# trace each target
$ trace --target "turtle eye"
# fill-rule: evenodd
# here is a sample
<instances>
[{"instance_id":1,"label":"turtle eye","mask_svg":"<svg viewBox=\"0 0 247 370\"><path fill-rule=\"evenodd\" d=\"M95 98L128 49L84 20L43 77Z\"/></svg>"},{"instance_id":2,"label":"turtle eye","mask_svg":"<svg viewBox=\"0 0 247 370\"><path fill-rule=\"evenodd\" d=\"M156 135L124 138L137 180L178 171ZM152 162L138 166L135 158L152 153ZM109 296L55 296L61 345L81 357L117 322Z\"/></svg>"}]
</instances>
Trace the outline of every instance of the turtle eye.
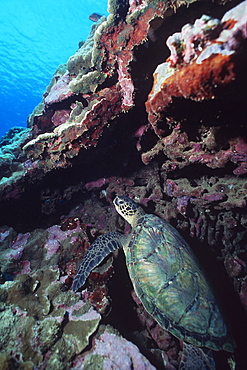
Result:
<instances>
[{"instance_id":1,"label":"turtle eye","mask_svg":"<svg viewBox=\"0 0 247 370\"><path fill-rule=\"evenodd\" d=\"M122 197L116 196L115 200L114 198L114 203L118 206L123 206L125 202L123 199L120 198Z\"/></svg>"},{"instance_id":2,"label":"turtle eye","mask_svg":"<svg viewBox=\"0 0 247 370\"><path fill-rule=\"evenodd\" d=\"M123 203L121 199L118 197L116 197L114 201L115 204L119 206Z\"/></svg>"}]
</instances>

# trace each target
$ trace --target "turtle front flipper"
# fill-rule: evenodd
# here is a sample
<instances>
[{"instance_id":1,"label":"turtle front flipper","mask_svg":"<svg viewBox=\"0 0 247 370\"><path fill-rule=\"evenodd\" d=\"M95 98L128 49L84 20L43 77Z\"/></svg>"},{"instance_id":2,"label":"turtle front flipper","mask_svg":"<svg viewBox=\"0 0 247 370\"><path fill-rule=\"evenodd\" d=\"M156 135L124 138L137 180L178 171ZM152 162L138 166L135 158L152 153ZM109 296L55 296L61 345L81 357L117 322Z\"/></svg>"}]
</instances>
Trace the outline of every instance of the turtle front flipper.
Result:
<instances>
[{"instance_id":1,"label":"turtle front flipper","mask_svg":"<svg viewBox=\"0 0 247 370\"><path fill-rule=\"evenodd\" d=\"M97 238L87 251L83 258L83 259L80 265L73 283L72 289L75 293L81 286L83 286L86 280L90 273L96 266L100 264L107 255L117 249L122 248L122 243L125 237L121 234L117 232L111 232L100 236Z\"/></svg>"}]
</instances>

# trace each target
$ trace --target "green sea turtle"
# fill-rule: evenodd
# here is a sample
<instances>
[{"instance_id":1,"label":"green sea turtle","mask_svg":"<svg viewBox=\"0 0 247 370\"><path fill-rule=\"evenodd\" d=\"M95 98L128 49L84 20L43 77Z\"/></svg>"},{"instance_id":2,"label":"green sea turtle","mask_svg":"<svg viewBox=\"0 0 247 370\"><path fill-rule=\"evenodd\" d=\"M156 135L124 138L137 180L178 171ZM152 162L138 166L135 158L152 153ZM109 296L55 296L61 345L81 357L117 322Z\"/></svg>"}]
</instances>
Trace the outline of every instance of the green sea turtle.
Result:
<instances>
[{"instance_id":1,"label":"green sea turtle","mask_svg":"<svg viewBox=\"0 0 247 370\"><path fill-rule=\"evenodd\" d=\"M230 335L211 288L206 279L190 247L177 231L167 222L155 215L146 214L142 208L128 197L117 195L113 202L117 211L132 227L132 232L126 236L117 232L111 232L98 237L85 254L79 268L72 287L73 291L77 291L85 282L91 271L111 252L118 248L123 247L126 258L127 267L136 293L145 308L163 328L170 332L179 339L199 347L206 347L217 351L222 350L233 352L235 344Z\"/></svg>"}]
</instances>

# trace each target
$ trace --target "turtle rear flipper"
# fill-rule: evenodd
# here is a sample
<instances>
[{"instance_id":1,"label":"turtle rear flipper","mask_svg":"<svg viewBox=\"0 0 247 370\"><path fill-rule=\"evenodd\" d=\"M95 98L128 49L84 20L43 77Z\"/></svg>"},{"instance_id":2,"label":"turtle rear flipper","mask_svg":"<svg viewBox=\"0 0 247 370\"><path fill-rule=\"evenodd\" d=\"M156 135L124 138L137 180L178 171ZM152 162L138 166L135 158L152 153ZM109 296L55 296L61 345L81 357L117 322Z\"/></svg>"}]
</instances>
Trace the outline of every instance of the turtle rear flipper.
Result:
<instances>
[{"instance_id":1,"label":"turtle rear flipper","mask_svg":"<svg viewBox=\"0 0 247 370\"><path fill-rule=\"evenodd\" d=\"M101 263L106 256L112 252L117 249L122 248L122 241L125 236L117 232L112 232L99 236L90 247L85 254L77 272L77 274L73 283L72 290L75 292L81 287L83 286L86 280L90 273L95 267Z\"/></svg>"},{"instance_id":2,"label":"turtle rear flipper","mask_svg":"<svg viewBox=\"0 0 247 370\"><path fill-rule=\"evenodd\" d=\"M196 369L205 370L215 370L216 368L215 362L213 358L213 355L211 350L207 348L200 348L190 344L184 342L183 345L183 350L181 362L179 368L179 370L198 370Z\"/></svg>"}]
</instances>

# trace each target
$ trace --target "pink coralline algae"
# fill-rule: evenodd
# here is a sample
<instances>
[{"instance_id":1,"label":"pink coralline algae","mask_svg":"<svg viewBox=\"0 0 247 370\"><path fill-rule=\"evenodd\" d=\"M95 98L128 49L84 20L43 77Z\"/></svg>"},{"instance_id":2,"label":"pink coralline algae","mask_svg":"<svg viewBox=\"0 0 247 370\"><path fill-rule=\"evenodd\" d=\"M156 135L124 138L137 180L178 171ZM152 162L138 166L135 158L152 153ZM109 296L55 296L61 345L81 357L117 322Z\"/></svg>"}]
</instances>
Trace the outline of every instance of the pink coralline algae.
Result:
<instances>
[{"instance_id":1,"label":"pink coralline algae","mask_svg":"<svg viewBox=\"0 0 247 370\"><path fill-rule=\"evenodd\" d=\"M90 190L94 188L100 188L108 182L109 180L108 181L104 178L100 178L102 179L98 179L97 181L90 182L85 184L85 188L88 190Z\"/></svg>"},{"instance_id":2,"label":"pink coralline algae","mask_svg":"<svg viewBox=\"0 0 247 370\"><path fill-rule=\"evenodd\" d=\"M213 1L109 0L107 17L98 17L87 39L80 42L78 50L56 70L39 104L28 119L28 129L13 128L0 142L0 291L1 341L3 350L0 355L0 366L21 368L56 368L60 369L115 366L114 362L138 368L166 367L173 370L184 366L180 343L169 334L162 331L131 294L132 288L128 279L122 251L110 256L104 263L92 272L81 292L73 294L71 288L78 266L85 252L99 235L109 231L130 232L129 228L121 217L113 212L112 201L116 195L126 195L141 205L147 213L155 214L175 226L190 245L221 295L219 299L229 315L237 347L234 359L237 368L246 369L247 330L245 313L247 306L247 256L246 251L247 229L247 152L246 107L247 63L246 40L247 1ZM228 369L228 365L220 352L218 368ZM101 317L107 325L101 325ZM147 355L150 364L142 355Z\"/></svg>"},{"instance_id":3,"label":"pink coralline algae","mask_svg":"<svg viewBox=\"0 0 247 370\"><path fill-rule=\"evenodd\" d=\"M167 45L172 53L165 63L160 64L154 73L154 83L146 104L149 120L160 140L152 150L143 154L143 160L146 164L158 153L163 152L170 158L174 158L175 162L170 164L171 171L177 166L181 166L196 162L203 163L212 168L225 166L230 161L237 165L232 173L239 175L246 173L246 143L243 138L236 135L235 139L228 140L228 149L220 149L217 139L224 128L220 126L220 122L214 127L206 127L201 125L197 128L199 141L195 142L190 140L186 131L179 124L175 126L176 117L173 118L169 108L172 104L176 104L177 98L200 102L212 99L218 100L222 88L233 83L236 79L241 78L242 69L235 66L235 60L242 51L242 46L246 38L247 12L247 6L245 1L225 14L220 20L207 16L203 16L192 25L188 24L183 27L181 33L176 33L167 39ZM174 130L167 136L166 132L172 128ZM177 162L178 157L182 159L181 164ZM183 143L180 141L184 137ZM169 148L171 145L171 154Z\"/></svg>"},{"instance_id":4,"label":"pink coralline algae","mask_svg":"<svg viewBox=\"0 0 247 370\"><path fill-rule=\"evenodd\" d=\"M69 118L70 114L70 110L57 110L52 117L52 119L51 120L54 126L58 126L66 122Z\"/></svg>"},{"instance_id":5,"label":"pink coralline algae","mask_svg":"<svg viewBox=\"0 0 247 370\"><path fill-rule=\"evenodd\" d=\"M234 139L228 141L229 149L223 149L217 150L217 144L214 139L215 146L212 150L205 142L205 140L199 129L200 142L189 141L188 134L182 131L180 125L177 125L173 130L171 134L159 140L155 146L149 151L142 154L142 159L145 164L147 164L157 155L161 153L165 154L169 159L169 161L164 161L163 168L169 171L172 171L177 168L182 168L189 165L189 164L196 163L204 164L211 168L224 167L229 161L237 165L233 170L234 175L241 175L246 173L247 169L246 165L247 161L247 156L245 152L245 148L246 144L241 137ZM209 131L205 128L205 132ZM240 148L244 148L243 152Z\"/></svg>"},{"instance_id":6,"label":"pink coralline algae","mask_svg":"<svg viewBox=\"0 0 247 370\"><path fill-rule=\"evenodd\" d=\"M120 368L124 370L134 369L139 370L139 369L148 370L155 370L155 367L141 354L136 346L132 343L123 338L116 333L105 330L98 338L94 339L93 348L84 358L84 356L76 361L72 369L78 369L78 370L86 368L93 363L96 367L96 363L101 368L105 370L110 369L116 369Z\"/></svg>"},{"instance_id":7,"label":"pink coralline algae","mask_svg":"<svg viewBox=\"0 0 247 370\"><path fill-rule=\"evenodd\" d=\"M71 277L71 272L72 264L82 257L85 250L89 245L88 237L86 233L84 225L80 223L79 219L73 219L73 224L71 217L65 229L65 220L63 220L62 225L54 225L46 229L34 230L33 232L24 234L17 234L13 229L9 228L1 233L2 238L1 245L1 271L14 276L29 272L33 272L47 265L54 266L61 266L62 270L63 281ZM75 274L76 268L73 273ZM64 256L67 256L65 260Z\"/></svg>"},{"instance_id":8,"label":"pink coralline algae","mask_svg":"<svg viewBox=\"0 0 247 370\"><path fill-rule=\"evenodd\" d=\"M139 10L143 8L147 5L147 1L145 0L129 0L129 13L131 13L137 10Z\"/></svg>"},{"instance_id":9,"label":"pink coralline algae","mask_svg":"<svg viewBox=\"0 0 247 370\"><path fill-rule=\"evenodd\" d=\"M171 54L166 63L160 64L154 73L154 85L146 104L149 115L149 120L154 126L159 118L159 114L170 104L175 97L183 97L198 101L215 97L214 92L216 86L229 84L235 77L234 69L233 56L236 51L247 36L246 31L246 20L247 6L245 1L224 15L221 21L208 16L203 16L192 25L188 24L183 27L181 33L176 33L167 39L167 44L170 49ZM208 84L209 79L213 79L214 84Z\"/></svg>"},{"instance_id":10,"label":"pink coralline algae","mask_svg":"<svg viewBox=\"0 0 247 370\"><path fill-rule=\"evenodd\" d=\"M67 73L62 76L63 77L58 78L57 82L51 87L49 94L45 97L44 102L44 103L48 105L65 99L72 95L72 91L70 91L68 87L69 83L71 80L70 76Z\"/></svg>"},{"instance_id":11,"label":"pink coralline algae","mask_svg":"<svg viewBox=\"0 0 247 370\"><path fill-rule=\"evenodd\" d=\"M72 235L77 235L78 233L81 229L80 224L78 219L77 223L77 227L72 229L64 230L60 226L56 225L53 226L46 230L49 232L47 243L43 246L47 249L46 259L50 259L52 255L57 253L60 247L60 244L63 240ZM71 239L73 238L72 236Z\"/></svg>"}]
</instances>

